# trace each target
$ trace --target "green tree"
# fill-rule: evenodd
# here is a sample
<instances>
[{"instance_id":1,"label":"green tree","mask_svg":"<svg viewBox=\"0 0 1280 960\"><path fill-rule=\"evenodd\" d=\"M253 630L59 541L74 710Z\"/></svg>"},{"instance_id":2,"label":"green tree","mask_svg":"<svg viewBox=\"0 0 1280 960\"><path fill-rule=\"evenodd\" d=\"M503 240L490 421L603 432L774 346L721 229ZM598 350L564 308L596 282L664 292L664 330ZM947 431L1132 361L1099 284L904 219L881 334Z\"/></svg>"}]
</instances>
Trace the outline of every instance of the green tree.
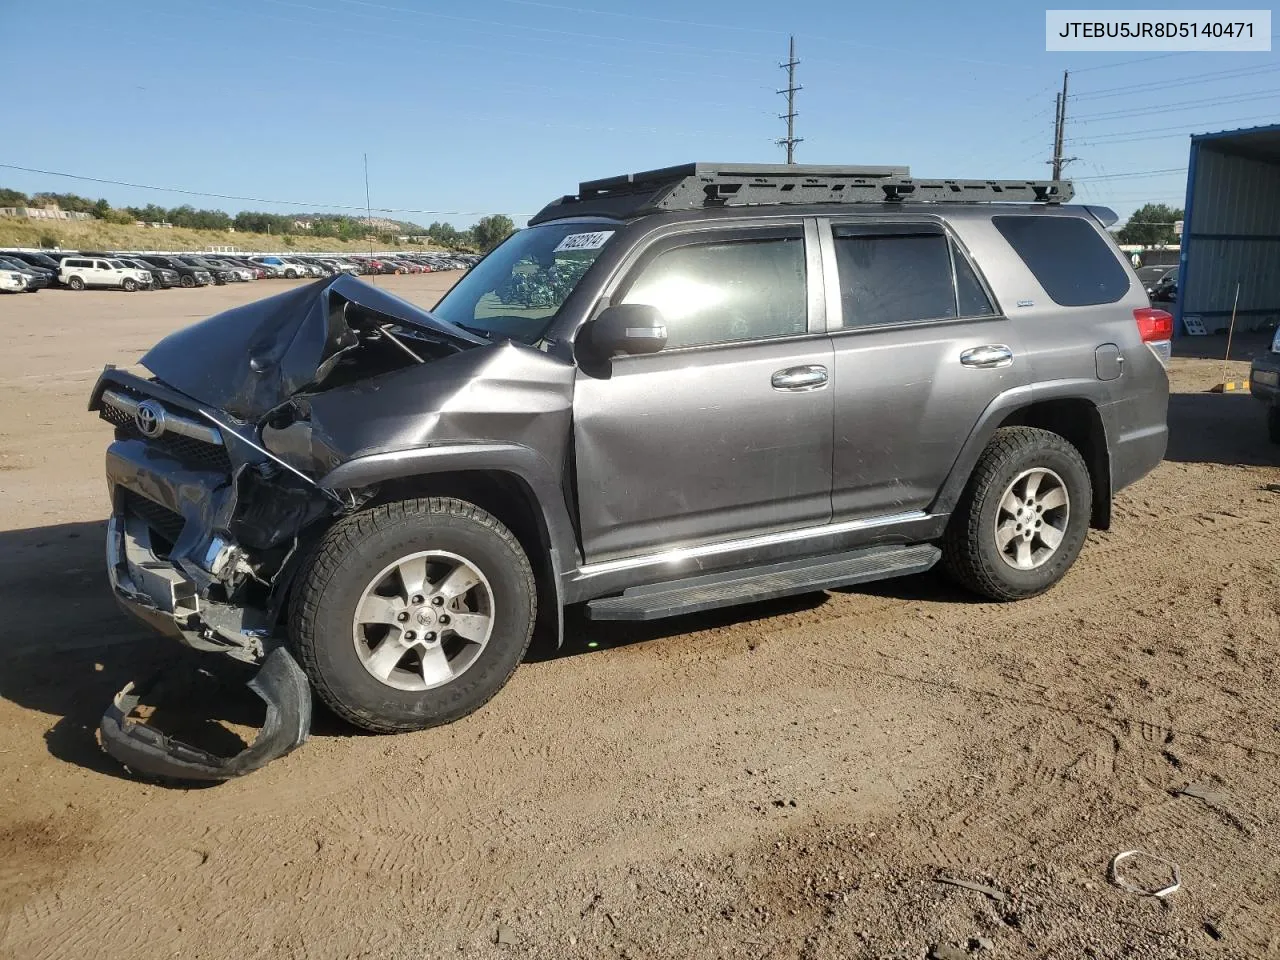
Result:
<instances>
[{"instance_id":1,"label":"green tree","mask_svg":"<svg viewBox=\"0 0 1280 960\"><path fill-rule=\"evenodd\" d=\"M1174 232L1174 222L1183 219L1183 211L1164 204L1146 204L1135 211L1116 235L1119 243L1127 245L1145 245L1174 244L1178 239Z\"/></svg>"},{"instance_id":2,"label":"green tree","mask_svg":"<svg viewBox=\"0 0 1280 960\"><path fill-rule=\"evenodd\" d=\"M494 248L515 231L514 223L510 218L504 215L491 215L483 218L472 228L471 233L474 241L481 251L486 253Z\"/></svg>"},{"instance_id":3,"label":"green tree","mask_svg":"<svg viewBox=\"0 0 1280 960\"><path fill-rule=\"evenodd\" d=\"M94 203L90 212L95 219L107 220L111 212L111 208L108 202L105 198L100 198Z\"/></svg>"},{"instance_id":4,"label":"green tree","mask_svg":"<svg viewBox=\"0 0 1280 960\"><path fill-rule=\"evenodd\" d=\"M29 202L28 197L23 193L7 188L0 188L0 206L26 206Z\"/></svg>"}]
</instances>

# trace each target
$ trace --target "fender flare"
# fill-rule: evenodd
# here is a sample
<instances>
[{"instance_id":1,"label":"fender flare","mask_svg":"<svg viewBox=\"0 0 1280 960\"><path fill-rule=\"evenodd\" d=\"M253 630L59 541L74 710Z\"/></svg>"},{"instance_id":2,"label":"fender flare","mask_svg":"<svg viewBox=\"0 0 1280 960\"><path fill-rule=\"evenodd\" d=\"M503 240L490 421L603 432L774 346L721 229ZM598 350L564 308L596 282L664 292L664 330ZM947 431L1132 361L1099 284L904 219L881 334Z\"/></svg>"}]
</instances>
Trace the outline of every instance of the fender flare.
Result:
<instances>
[{"instance_id":1,"label":"fender flare","mask_svg":"<svg viewBox=\"0 0 1280 960\"><path fill-rule=\"evenodd\" d=\"M1099 382L1085 379L1071 379L1015 387L996 396L988 405L969 434L928 512L935 514L950 514L956 507L978 459L1000 425L1014 412L1037 403L1054 400L1076 400L1088 402L1098 411L1104 439L1103 453L1107 460L1107 496L1113 494L1109 460L1110 450L1105 400L1098 395Z\"/></svg>"},{"instance_id":2,"label":"fender flare","mask_svg":"<svg viewBox=\"0 0 1280 960\"><path fill-rule=\"evenodd\" d=\"M425 447L365 455L346 461L321 478L320 485L331 490L361 488L388 481L456 471L484 471L509 474L522 481L532 494L537 519L547 546L547 561L550 567L548 581L554 595L557 649L562 645L564 632L564 594L562 580L566 558L575 558L577 554L576 535L563 494L560 474L533 448L513 443L464 443L439 444Z\"/></svg>"}]
</instances>

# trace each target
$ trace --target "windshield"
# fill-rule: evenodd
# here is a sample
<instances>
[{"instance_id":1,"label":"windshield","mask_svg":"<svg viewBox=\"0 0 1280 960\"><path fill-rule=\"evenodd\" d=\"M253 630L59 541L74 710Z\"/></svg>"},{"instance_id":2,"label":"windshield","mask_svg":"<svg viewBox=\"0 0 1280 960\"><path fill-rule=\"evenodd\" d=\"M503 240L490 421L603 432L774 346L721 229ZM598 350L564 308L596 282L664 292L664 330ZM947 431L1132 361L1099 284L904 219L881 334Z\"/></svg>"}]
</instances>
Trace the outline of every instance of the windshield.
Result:
<instances>
[{"instance_id":1,"label":"windshield","mask_svg":"<svg viewBox=\"0 0 1280 960\"><path fill-rule=\"evenodd\" d=\"M539 339L575 287L616 233L616 225L576 223L549 223L516 232L461 279L433 310L437 316L470 330L531 343Z\"/></svg>"}]
</instances>

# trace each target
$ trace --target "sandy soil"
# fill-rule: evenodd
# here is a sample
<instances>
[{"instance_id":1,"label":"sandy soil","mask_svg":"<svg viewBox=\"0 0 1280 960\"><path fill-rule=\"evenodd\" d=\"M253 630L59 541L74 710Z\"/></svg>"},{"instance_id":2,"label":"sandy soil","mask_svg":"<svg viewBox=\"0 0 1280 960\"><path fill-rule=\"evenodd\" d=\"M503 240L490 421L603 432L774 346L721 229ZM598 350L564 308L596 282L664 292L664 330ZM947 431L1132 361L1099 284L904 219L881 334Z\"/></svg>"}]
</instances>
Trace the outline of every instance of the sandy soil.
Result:
<instances>
[{"instance_id":1,"label":"sandy soil","mask_svg":"<svg viewBox=\"0 0 1280 960\"><path fill-rule=\"evenodd\" d=\"M484 711L448 728L395 737L364 736L323 715L308 746L242 781L187 792L130 781L94 743L97 716L120 685L179 654L115 610L101 568L105 498L100 459L110 431L83 408L91 383L104 362L129 363L167 330L287 284L266 283L139 294L50 292L0 299L0 610L0 956L17 958L496 957L922 957L934 944L996 957L1280 957L1280 708L1276 700L1280 613L1280 496L1264 488L1280 479L1280 448L1266 444L1260 407L1248 397L1204 393L1220 377L1217 361L1175 359L1169 460L1118 499L1114 529L1094 534L1067 581L1042 599L1004 606L976 602L931 576L647 625L590 624L574 616L565 651L534 656ZM1164 902L1124 892L1106 882L1111 856L1134 847L1178 862L1184 887ZM389 288L430 305L446 276L381 278ZM992 886L996 896L939 882L940 875ZM1191 783L1210 787L1209 801L1178 793Z\"/></svg>"}]
</instances>

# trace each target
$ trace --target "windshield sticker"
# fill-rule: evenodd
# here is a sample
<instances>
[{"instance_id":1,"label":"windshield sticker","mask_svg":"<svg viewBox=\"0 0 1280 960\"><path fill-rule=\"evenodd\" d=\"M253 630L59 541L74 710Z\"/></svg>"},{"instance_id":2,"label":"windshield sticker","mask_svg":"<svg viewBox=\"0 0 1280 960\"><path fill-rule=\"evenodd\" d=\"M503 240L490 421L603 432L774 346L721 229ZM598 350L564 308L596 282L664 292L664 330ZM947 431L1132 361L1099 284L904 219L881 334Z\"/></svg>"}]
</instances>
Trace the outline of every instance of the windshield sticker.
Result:
<instances>
[{"instance_id":1,"label":"windshield sticker","mask_svg":"<svg viewBox=\"0 0 1280 960\"><path fill-rule=\"evenodd\" d=\"M602 231L598 232L571 234L565 237L554 249L554 253L569 251L594 250L601 248L611 237L614 231Z\"/></svg>"}]
</instances>

